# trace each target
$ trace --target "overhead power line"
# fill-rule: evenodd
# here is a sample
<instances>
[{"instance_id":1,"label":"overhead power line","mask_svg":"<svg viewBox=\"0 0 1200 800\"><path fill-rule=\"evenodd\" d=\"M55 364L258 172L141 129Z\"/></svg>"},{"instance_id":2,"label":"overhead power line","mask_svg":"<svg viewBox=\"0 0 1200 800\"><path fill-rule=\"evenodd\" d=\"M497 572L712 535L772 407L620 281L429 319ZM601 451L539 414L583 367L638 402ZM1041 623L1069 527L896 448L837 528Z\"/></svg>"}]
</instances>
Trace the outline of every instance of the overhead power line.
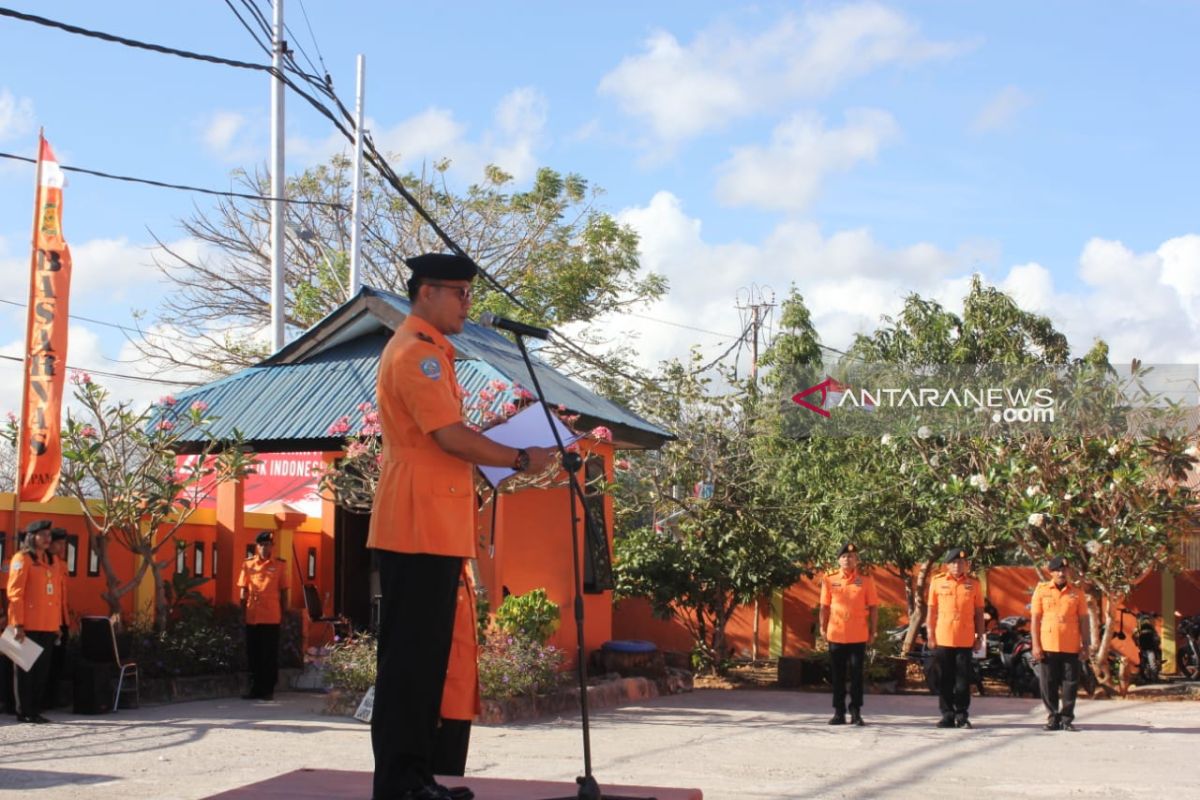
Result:
<instances>
[{"instance_id":1,"label":"overhead power line","mask_svg":"<svg viewBox=\"0 0 1200 800\"><path fill-rule=\"evenodd\" d=\"M114 174L80 167L68 166L60 164L60 168L66 171L84 174L115 180L199 193L209 195L268 201L276 199L272 197L247 193L217 190L180 184L176 184L149 179ZM316 205L348 210L345 205L335 202L312 200L294 200L282 197L283 202L305 205ZM0 151L0 157L13 160L36 164L36 159Z\"/></svg>"},{"instance_id":2,"label":"overhead power line","mask_svg":"<svg viewBox=\"0 0 1200 800\"><path fill-rule=\"evenodd\" d=\"M179 386L200 386L204 383L193 381L175 380L123 374L88 368L67 365L67 369L111 378L157 384ZM0 359L24 364L24 359L15 356L5 355L0 355Z\"/></svg>"}]
</instances>

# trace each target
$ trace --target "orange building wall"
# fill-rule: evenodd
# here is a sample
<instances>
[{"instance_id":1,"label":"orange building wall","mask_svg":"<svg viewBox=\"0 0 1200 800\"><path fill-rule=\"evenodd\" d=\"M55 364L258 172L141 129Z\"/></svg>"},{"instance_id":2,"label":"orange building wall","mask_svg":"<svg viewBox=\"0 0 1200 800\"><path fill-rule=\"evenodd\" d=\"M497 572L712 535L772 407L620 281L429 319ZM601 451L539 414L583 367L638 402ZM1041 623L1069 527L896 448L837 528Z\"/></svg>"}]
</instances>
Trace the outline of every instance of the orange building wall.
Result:
<instances>
[{"instance_id":1,"label":"orange building wall","mask_svg":"<svg viewBox=\"0 0 1200 800\"><path fill-rule=\"evenodd\" d=\"M692 646L692 639L683 623L675 620L662 620L654 616L649 602L641 598L629 598L619 601L614 609L612 632L615 639L640 639L655 642L661 649L688 652ZM803 578L783 592L782 653L787 656L799 655L813 646L819 590L818 579ZM999 616L1029 616L1029 601L1036 583L1041 579L1035 569L1030 567L999 567L986 570L987 598L996 606ZM738 608L730 621L726 633L728 644L736 655L746 657L751 653L753 606ZM907 624L905 592L902 579L886 570L875 569L874 574L882 605L895 605L902 611L901 624ZM1177 608L1185 615L1200 613L1200 571L1179 573L1176 577ZM1125 605L1132 609L1143 609L1157 612L1161 603L1161 575L1152 572L1134 591ZM769 652L770 622L770 601L765 599L760 605L759 655L764 658ZM1137 653L1128 640L1115 643L1117 648L1133 656ZM1133 628L1134 619L1126 616L1125 629L1127 633Z\"/></svg>"}]
</instances>

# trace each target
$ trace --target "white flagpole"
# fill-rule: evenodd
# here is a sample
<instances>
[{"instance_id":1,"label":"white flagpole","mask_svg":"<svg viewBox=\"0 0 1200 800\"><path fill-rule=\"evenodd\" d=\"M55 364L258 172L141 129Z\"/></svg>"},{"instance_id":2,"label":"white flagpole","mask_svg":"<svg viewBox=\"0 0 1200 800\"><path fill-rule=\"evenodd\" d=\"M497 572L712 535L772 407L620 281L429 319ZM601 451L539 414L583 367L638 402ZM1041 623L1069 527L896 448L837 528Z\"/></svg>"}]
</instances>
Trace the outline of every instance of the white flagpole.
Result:
<instances>
[{"instance_id":1,"label":"white flagpole","mask_svg":"<svg viewBox=\"0 0 1200 800\"><path fill-rule=\"evenodd\" d=\"M353 163L353 182L351 233L351 252L348 299L358 293L362 284L361 255L361 200L363 169L364 129L365 55L359 54L357 58L357 77L355 131L355 151Z\"/></svg>"},{"instance_id":2,"label":"white flagpole","mask_svg":"<svg viewBox=\"0 0 1200 800\"><path fill-rule=\"evenodd\" d=\"M270 204L270 310L272 344L275 352L283 348L285 335L284 321L285 227L285 211L283 198L285 193L284 158L284 85L282 80L283 56L286 45L284 39L283 0L274 0L273 18L273 48L272 63L275 71L271 81L270 123L271 147L270 190L272 199Z\"/></svg>"}]
</instances>

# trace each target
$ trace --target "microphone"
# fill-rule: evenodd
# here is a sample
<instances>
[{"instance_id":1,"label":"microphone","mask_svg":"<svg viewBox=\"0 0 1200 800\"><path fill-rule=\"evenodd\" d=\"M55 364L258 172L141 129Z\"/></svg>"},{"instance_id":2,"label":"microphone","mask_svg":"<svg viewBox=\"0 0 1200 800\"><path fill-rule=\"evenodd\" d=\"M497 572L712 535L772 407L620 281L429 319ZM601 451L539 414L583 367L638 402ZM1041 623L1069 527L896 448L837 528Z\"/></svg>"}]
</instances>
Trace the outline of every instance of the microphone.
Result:
<instances>
[{"instance_id":1,"label":"microphone","mask_svg":"<svg viewBox=\"0 0 1200 800\"><path fill-rule=\"evenodd\" d=\"M539 327L495 315L491 312L485 312L480 316L479 324L496 329L508 331L515 334L545 340L549 338L551 331L547 328Z\"/></svg>"}]
</instances>

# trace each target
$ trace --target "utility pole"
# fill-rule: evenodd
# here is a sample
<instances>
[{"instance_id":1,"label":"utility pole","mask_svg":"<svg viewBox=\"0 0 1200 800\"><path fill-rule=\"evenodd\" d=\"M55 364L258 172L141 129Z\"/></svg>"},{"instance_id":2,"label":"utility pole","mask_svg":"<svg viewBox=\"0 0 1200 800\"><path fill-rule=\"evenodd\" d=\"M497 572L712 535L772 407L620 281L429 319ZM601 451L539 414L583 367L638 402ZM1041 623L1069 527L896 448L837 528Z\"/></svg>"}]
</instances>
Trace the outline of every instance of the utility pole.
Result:
<instances>
[{"instance_id":1,"label":"utility pole","mask_svg":"<svg viewBox=\"0 0 1200 800\"><path fill-rule=\"evenodd\" d=\"M283 57L287 47L284 38L283 0L273 0L273 39L270 117L271 150L270 185L271 199L270 204L270 309L272 346L275 352L283 348L285 338L284 319L285 230L284 119Z\"/></svg>"},{"instance_id":2,"label":"utility pole","mask_svg":"<svg viewBox=\"0 0 1200 800\"><path fill-rule=\"evenodd\" d=\"M739 296L738 309L745 321L744 311L750 313L749 323L744 326L750 339L752 359L750 369L751 384L757 394L757 376L759 356L759 339L766 322L775 306L773 291L752 284L746 291L745 302ZM752 644L751 651L752 661L757 662L759 655L760 612L761 598L755 598L752 623Z\"/></svg>"},{"instance_id":3,"label":"utility pole","mask_svg":"<svg viewBox=\"0 0 1200 800\"><path fill-rule=\"evenodd\" d=\"M364 123L365 56L360 53L357 57L357 77L355 127L355 150L353 162L353 186L351 232L351 253L349 282L347 299L357 294L362 285L361 260L361 196L363 171Z\"/></svg>"}]
</instances>

